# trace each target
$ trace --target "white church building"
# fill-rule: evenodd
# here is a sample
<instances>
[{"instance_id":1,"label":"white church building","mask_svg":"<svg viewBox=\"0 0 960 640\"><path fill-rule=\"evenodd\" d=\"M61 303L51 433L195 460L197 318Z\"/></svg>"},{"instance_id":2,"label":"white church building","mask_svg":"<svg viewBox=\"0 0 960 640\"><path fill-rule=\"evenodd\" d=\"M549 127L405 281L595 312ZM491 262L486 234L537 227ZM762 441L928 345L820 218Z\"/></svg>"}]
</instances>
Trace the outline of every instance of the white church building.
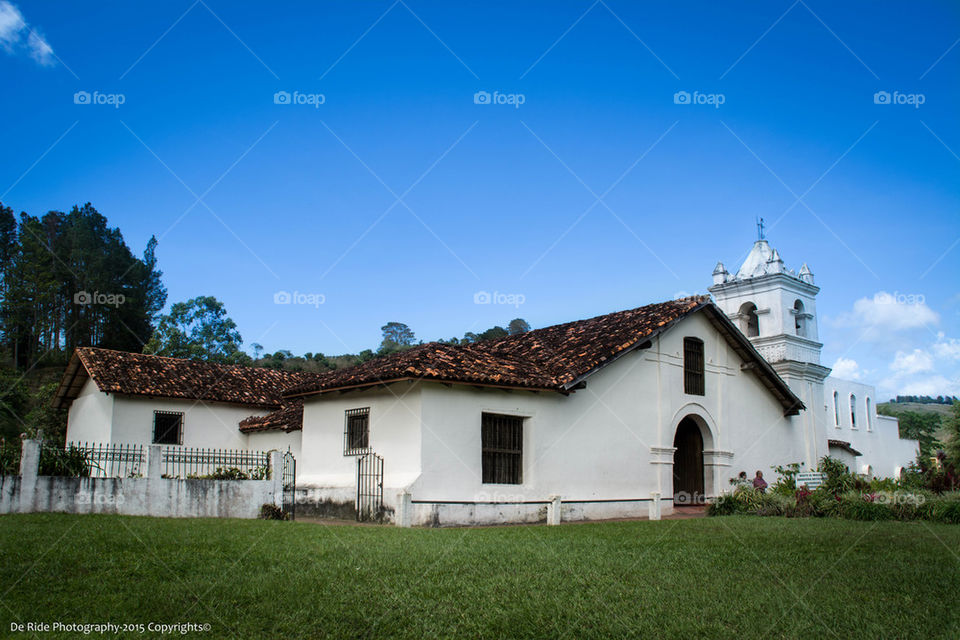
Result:
<instances>
[{"instance_id":1,"label":"white church building","mask_svg":"<svg viewBox=\"0 0 960 640\"><path fill-rule=\"evenodd\" d=\"M718 263L709 296L673 300L469 345L425 344L354 367L318 375L224 366L97 349L77 349L55 402L69 408L67 441L290 449L297 456L297 512L336 515L358 512L425 526L541 521L558 498L562 520L644 516L654 501L668 514L677 505L701 502L729 489L732 476L762 470L772 483L774 466L798 462L811 471L825 454L843 459L854 472L893 477L917 455L917 441L899 439L896 420L877 415L872 387L830 378L820 359L813 274L804 266L797 274L786 269L777 252L760 239L735 275Z\"/></svg>"}]
</instances>

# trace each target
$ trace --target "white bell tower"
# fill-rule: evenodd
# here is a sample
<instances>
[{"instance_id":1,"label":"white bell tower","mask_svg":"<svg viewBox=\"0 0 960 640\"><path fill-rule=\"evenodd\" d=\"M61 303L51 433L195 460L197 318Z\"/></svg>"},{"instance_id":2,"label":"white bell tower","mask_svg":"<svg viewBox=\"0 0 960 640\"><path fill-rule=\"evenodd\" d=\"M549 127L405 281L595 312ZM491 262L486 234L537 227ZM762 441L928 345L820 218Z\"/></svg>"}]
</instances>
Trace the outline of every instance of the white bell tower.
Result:
<instances>
[{"instance_id":1,"label":"white bell tower","mask_svg":"<svg viewBox=\"0 0 960 640\"><path fill-rule=\"evenodd\" d=\"M713 270L713 285L708 288L720 309L736 324L757 350L770 364L805 404L807 410L792 419L803 424L807 446L807 469L815 468L821 456L826 455L826 437L823 382L832 370L819 364L822 345L818 340L816 298L819 288L814 283L813 274L805 263L798 273L787 269L777 250L771 247L765 238L762 218L758 223L758 237L746 259L735 274L729 273L721 262Z\"/></svg>"}]
</instances>

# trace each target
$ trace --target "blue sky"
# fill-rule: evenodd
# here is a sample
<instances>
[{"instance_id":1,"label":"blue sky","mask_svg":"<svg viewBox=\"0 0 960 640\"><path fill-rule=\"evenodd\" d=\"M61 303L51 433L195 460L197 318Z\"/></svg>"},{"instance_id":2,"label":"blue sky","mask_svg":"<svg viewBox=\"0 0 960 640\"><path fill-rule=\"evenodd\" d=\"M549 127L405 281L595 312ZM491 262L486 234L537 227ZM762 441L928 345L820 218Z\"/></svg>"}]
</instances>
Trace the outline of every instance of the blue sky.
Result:
<instances>
[{"instance_id":1,"label":"blue sky","mask_svg":"<svg viewBox=\"0 0 960 640\"><path fill-rule=\"evenodd\" d=\"M399 2L285 3L282 8L214 0L156 3L0 2L0 58L6 97L0 104L5 154L0 155L0 201L36 215L90 200L139 252L153 233L171 302L211 294L224 301L248 345L334 354L377 346L382 323L404 321L425 341L525 318L537 327L706 290L717 259L735 268L755 240L755 216L767 219L769 239L792 269L807 261L822 288L818 302L825 363L891 393L960 393L960 131L956 116L960 86L960 8L954 3L793 2L747 3L469 3ZM475 293L497 292L503 304L474 304ZM300 293L291 304L274 304L274 295Z\"/></svg>"}]
</instances>

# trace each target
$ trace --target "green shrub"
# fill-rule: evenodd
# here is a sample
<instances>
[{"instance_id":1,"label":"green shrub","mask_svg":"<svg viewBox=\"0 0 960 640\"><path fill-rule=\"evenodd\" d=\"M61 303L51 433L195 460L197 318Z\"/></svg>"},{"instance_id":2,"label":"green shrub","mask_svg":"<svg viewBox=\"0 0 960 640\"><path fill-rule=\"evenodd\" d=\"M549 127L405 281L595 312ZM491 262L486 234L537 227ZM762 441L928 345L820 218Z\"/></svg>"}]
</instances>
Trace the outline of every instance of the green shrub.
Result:
<instances>
[{"instance_id":1,"label":"green shrub","mask_svg":"<svg viewBox=\"0 0 960 640\"><path fill-rule=\"evenodd\" d=\"M246 480L251 479L249 475L243 471L234 467L229 468L218 468L212 473L207 475L201 476L204 479L227 480Z\"/></svg>"},{"instance_id":2,"label":"green shrub","mask_svg":"<svg viewBox=\"0 0 960 640\"><path fill-rule=\"evenodd\" d=\"M272 504L266 503L261 506L259 518L269 520L290 520L290 514L283 511L282 508Z\"/></svg>"},{"instance_id":3,"label":"green shrub","mask_svg":"<svg viewBox=\"0 0 960 640\"><path fill-rule=\"evenodd\" d=\"M803 463L790 463L785 466L776 466L772 468L779 476L776 482L771 487L771 492L786 496L793 496L796 489L796 477Z\"/></svg>"},{"instance_id":4,"label":"green shrub","mask_svg":"<svg viewBox=\"0 0 960 640\"><path fill-rule=\"evenodd\" d=\"M85 477L90 475L91 466L82 450L71 444L68 449L61 449L53 446L41 445L38 475L43 476Z\"/></svg>"},{"instance_id":5,"label":"green shrub","mask_svg":"<svg viewBox=\"0 0 960 640\"><path fill-rule=\"evenodd\" d=\"M768 494L761 494L760 503L755 512L759 516L779 516L788 515L789 511L795 508L796 504L793 497L777 493L772 493Z\"/></svg>"},{"instance_id":6,"label":"green shrub","mask_svg":"<svg viewBox=\"0 0 960 640\"><path fill-rule=\"evenodd\" d=\"M722 495L709 505L707 511L708 515L726 515L756 513L762 505L764 494L748 485L740 485L730 494Z\"/></svg>"},{"instance_id":7,"label":"green shrub","mask_svg":"<svg viewBox=\"0 0 960 640\"><path fill-rule=\"evenodd\" d=\"M835 495L840 495L855 488L856 478L849 470L847 466L840 461L829 456L825 456L820 460L818 470L826 475L826 479L820 488L821 488Z\"/></svg>"}]
</instances>

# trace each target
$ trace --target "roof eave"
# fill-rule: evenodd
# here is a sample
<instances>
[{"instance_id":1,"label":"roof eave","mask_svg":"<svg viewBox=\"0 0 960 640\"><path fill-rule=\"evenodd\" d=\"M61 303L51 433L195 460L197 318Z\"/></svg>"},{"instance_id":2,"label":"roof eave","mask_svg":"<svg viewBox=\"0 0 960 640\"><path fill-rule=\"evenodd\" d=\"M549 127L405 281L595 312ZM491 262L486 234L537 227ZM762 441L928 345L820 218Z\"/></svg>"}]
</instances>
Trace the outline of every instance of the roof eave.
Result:
<instances>
[{"instance_id":1,"label":"roof eave","mask_svg":"<svg viewBox=\"0 0 960 640\"><path fill-rule=\"evenodd\" d=\"M409 376L398 377L365 382L352 385L339 385L334 387L289 393L284 393L282 397L289 398L306 397L341 391L359 390L406 381L419 382L434 382L443 384L492 388L499 389L537 392L542 391L554 391L568 396L570 392L563 388L539 386L507 385L502 385L483 382L445 379L441 378L428 378Z\"/></svg>"}]
</instances>

